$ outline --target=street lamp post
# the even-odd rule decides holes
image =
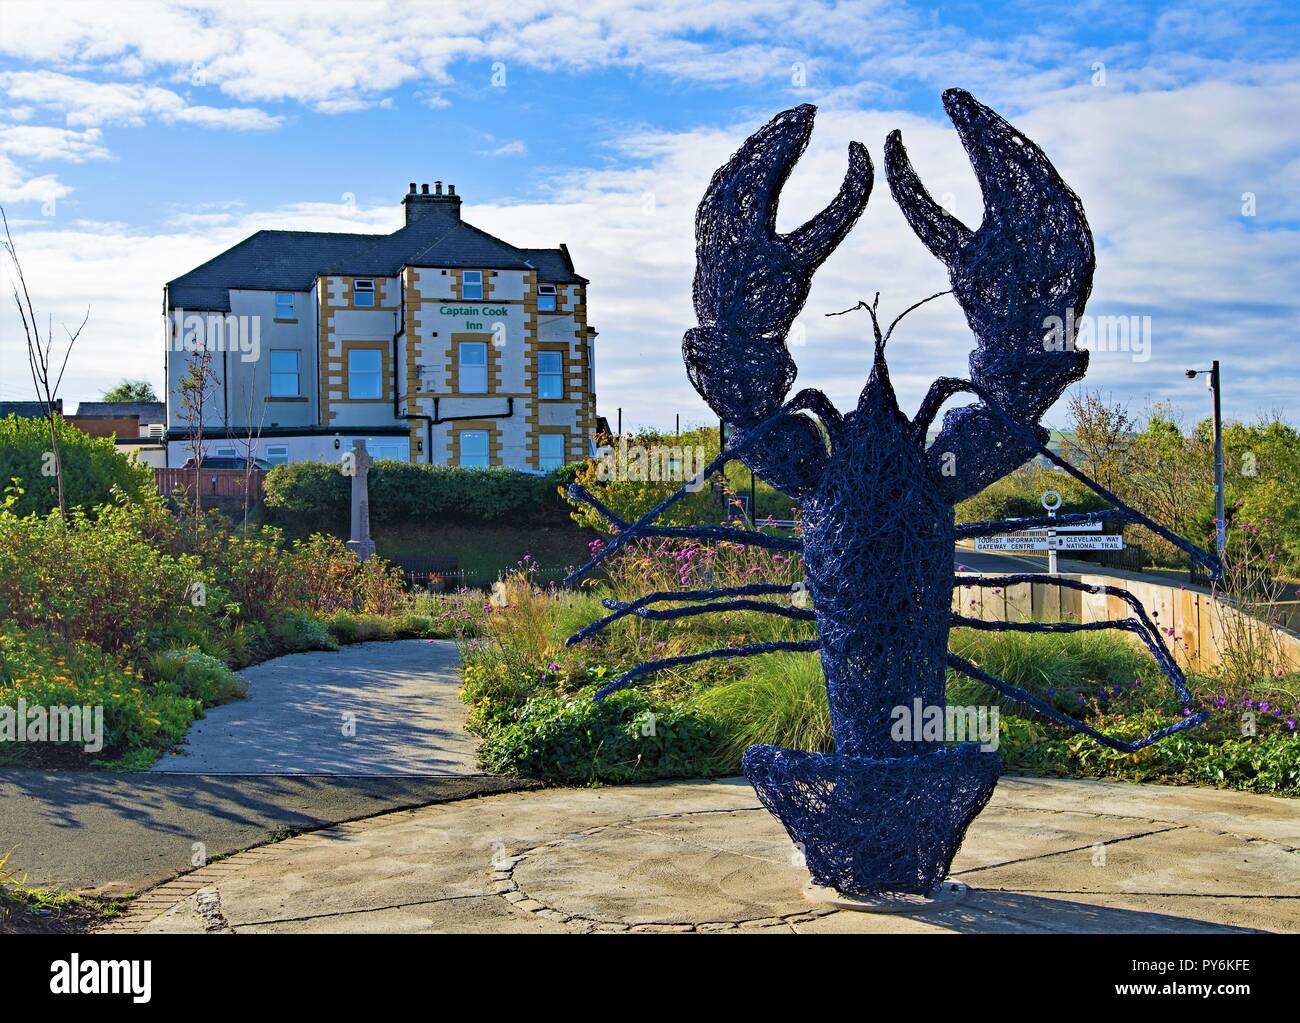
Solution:
[[[1186,370],[1186,376],[1192,380],[1200,373],[1209,373],[1208,385],[1212,395],[1215,474],[1216,546],[1220,560],[1225,556],[1226,538],[1223,440],[1222,431],[1220,370],[1219,360],[1213,360],[1210,370]]]

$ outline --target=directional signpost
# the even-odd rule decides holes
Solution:
[[[1020,534],[999,535],[977,538],[975,547],[977,551],[1014,552],[1048,551],[1048,574],[1057,573],[1056,554],[1057,550],[1124,550],[1123,536],[1118,534],[1088,535],[1058,535],[1063,534],[1094,533],[1102,528],[1101,523],[1086,523],[1081,525],[1037,527]],[[1041,502],[1049,517],[1054,517],[1063,502],[1060,493],[1050,489],[1042,495]]]

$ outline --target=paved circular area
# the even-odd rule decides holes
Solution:
[[[990,805],[972,827],[952,872],[971,889],[960,904],[909,915],[848,912],[810,903],[801,895],[808,878],[791,843],[742,779],[587,790],[547,790],[485,797],[394,813],[297,837],[230,857],[148,892],[110,929],[155,932],[464,932],[719,931],[796,932],[1159,932],[1300,930],[1300,802],[1204,789],[1004,777]]]

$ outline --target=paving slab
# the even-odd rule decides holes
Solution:
[[[459,697],[459,658],[454,642],[446,640],[406,640],[349,645],[336,652],[313,652],[283,656],[240,672],[249,687],[248,698],[208,710],[190,729],[183,750],[159,760],[150,773],[343,776],[424,776],[475,773],[476,738],[464,730],[467,709]]]
[[[760,807],[744,779],[576,790],[545,790],[489,796],[376,817],[239,854],[160,889],[109,928],[121,931],[235,933],[270,931],[664,933],[951,933],[1018,932],[1173,933],[1300,930],[1300,851],[1283,839],[1299,830],[1300,802],[1200,789],[1007,777],[970,830],[955,872],[971,889],[962,903],[908,915],[847,912],[808,902],[801,893],[808,877],[783,829]]]

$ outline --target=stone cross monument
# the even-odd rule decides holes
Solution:
[[[344,472],[351,476],[351,538],[345,545],[356,554],[362,562],[375,553],[375,545],[370,536],[368,493],[368,473],[372,460],[365,448],[365,440],[355,439],[351,451],[344,457]]]

